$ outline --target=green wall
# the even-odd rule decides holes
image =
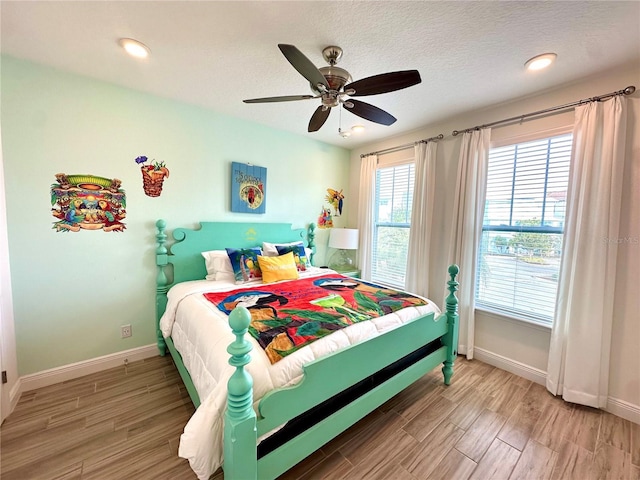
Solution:
[[[177,226],[194,226],[201,220],[288,222],[299,228],[316,221],[328,187],[344,190],[349,207],[349,154],[347,150],[193,106],[82,77],[8,57],[1,57],[1,117],[10,255],[19,374],[23,375],[154,343],[155,219],[166,218],[169,230]],[[126,230],[122,232],[87,231],[59,233],[52,229],[50,188],[57,173],[88,174],[120,179],[127,196]],[[232,160],[267,167],[267,207],[264,215],[230,213],[230,167]],[[150,198],[143,193],[140,169],[133,160],[141,154],[165,163],[171,172],[160,197]],[[132,324],[133,336],[127,340],[119,337],[122,324]],[[319,231],[320,262],[327,231]]]

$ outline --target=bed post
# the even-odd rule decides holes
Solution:
[[[235,369],[228,382],[227,408],[225,413],[224,426],[224,450],[223,467],[225,480],[248,480],[257,478],[257,437],[256,416],[253,406],[253,378],[243,369],[250,361],[249,353],[252,349],[252,345],[244,338],[251,321],[250,313],[244,306],[234,308],[229,317],[229,323],[233,332],[236,337],[235,341],[228,346],[227,350],[231,357],[229,362]]]
[[[451,278],[447,283],[448,285],[449,294],[446,298],[446,315],[448,327],[448,332],[443,338],[443,342],[447,349],[446,357],[442,371],[444,378],[444,383],[449,386],[453,372],[453,365],[457,354],[458,332],[458,300],[455,293],[458,289],[459,283],[455,280],[460,268],[455,264],[448,267],[448,272]]]
[[[307,236],[308,241],[308,245],[307,245],[311,250],[311,257],[309,260],[312,266],[313,264],[314,266],[315,249],[316,245],[315,244],[315,234],[316,224],[314,223],[310,223],[308,227]]]
[[[168,263],[168,252],[165,244],[167,236],[164,231],[166,227],[166,221],[160,219],[156,222],[157,232],[156,237],[157,241],[156,256],[156,264],[158,268],[158,272],[156,278],[156,331],[157,345],[161,356],[165,356],[167,347],[164,338],[160,329],[160,319],[166,308],[167,302],[168,280],[164,270]]]

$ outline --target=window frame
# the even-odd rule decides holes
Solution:
[[[379,162],[376,167],[373,181],[374,183],[374,200],[372,224],[371,251],[371,265],[370,274],[371,280],[382,285],[398,289],[404,289],[406,286],[406,281],[408,262],[408,254],[403,277],[403,283],[401,284],[381,280],[375,277],[375,264],[378,235],[377,231],[379,227],[387,227],[405,229],[411,229],[411,216],[413,197],[415,185],[415,159],[413,155],[410,157],[387,162]],[[410,171],[409,178],[413,177],[413,185],[410,190],[411,195],[410,204],[408,202],[408,211],[409,215],[408,222],[378,222],[379,205],[378,180],[379,171],[393,168],[406,167],[412,170]]]
[[[483,303],[478,300],[477,280],[478,270],[474,282],[476,286],[474,290],[474,310],[485,314],[528,324],[550,330],[553,326],[554,318],[547,319],[537,315],[530,315],[525,311],[500,307],[500,306]],[[490,141],[489,153],[492,149],[535,141],[573,133],[573,125],[566,125],[555,128],[542,130],[522,135],[512,136]],[[563,227],[541,226],[521,226],[517,232],[530,233],[561,234],[564,242],[565,228],[563,224]],[[483,219],[482,231],[513,232],[514,226],[490,225],[484,225],[484,212]],[[477,252],[476,265],[477,271],[481,252],[482,239],[480,239]],[[556,292],[556,305],[559,286]],[[565,214],[566,212],[566,199],[565,201]],[[573,148],[573,137],[572,139],[572,150]]]

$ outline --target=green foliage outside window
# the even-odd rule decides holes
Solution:
[[[562,234],[526,232],[516,232],[508,241],[508,245],[517,253],[524,253],[522,260],[532,263],[544,263],[543,257],[549,257],[554,256],[560,251],[562,244]],[[520,226],[540,226],[540,220],[536,218],[531,219],[515,222]]]

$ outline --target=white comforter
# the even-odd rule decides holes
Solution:
[[[184,364],[189,372],[201,400],[201,404],[187,424],[181,437],[178,455],[187,459],[200,480],[206,480],[222,464],[223,426],[223,415],[226,404],[226,384],[234,369],[228,364],[229,355],[225,349],[235,339],[228,324],[228,318],[201,294],[208,292],[222,291],[255,286],[255,281],[240,287],[234,283],[202,280],[181,283],[169,289],[167,308],[159,323],[164,337],[171,336],[175,346],[182,356]],[[254,345],[247,370],[254,379],[254,406],[270,390],[296,383],[301,379],[303,365],[317,358],[347,346],[378,335],[412,319],[430,312],[441,312],[432,301],[424,306],[412,307],[369,321],[355,324],[322,338],[286,357],[272,365],[263,350],[249,334],[244,337]],[[317,276],[332,272],[326,269],[312,268],[303,276]]]

